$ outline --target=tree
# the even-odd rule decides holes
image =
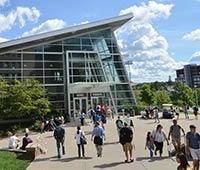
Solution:
[[[168,92],[163,90],[161,91],[157,91],[155,95],[156,100],[154,101],[156,101],[156,105],[161,106],[163,105],[161,104],[170,103],[171,103],[170,97],[168,93],[166,93]]]
[[[190,106],[192,106],[194,103],[193,93],[192,89],[184,84],[180,83],[175,83],[174,90],[173,94],[172,92],[171,95],[171,99],[173,103],[174,104],[180,106],[182,106],[186,104]]]
[[[140,96],[141,100],[141,102],[143,102],[148,105],[150,105],[154,103],[155,101],[155,92],[152,90],[150,85],[148,84],[144,84],[141,88]]]
[[[50,110],[50,103],[46,97],[45,98],[46,93],[45,89],[40,85],[38,81],[34,80],[26,80],[22,81],[14,81],[12,85],[7,85],[6,96],[2,101],[1,105],[0,116],[1,120],[3,118],[27,118],[34,117],[39,115],[43,115],[47,114]],[[0,83],[0,87],[4,85],[2,81]]]

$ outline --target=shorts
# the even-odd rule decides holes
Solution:
[[[124,152],[132,151],[133,147],[132,143],[127,143],[123,145],[123,148]]]
[[[172,143],[175,144],[179,144],[180,146],[181,142],[181,139],[176,137],[172,137]]]
[[[189,148],[191,156],[192,156],[193,160],[200,160],[200,149],[195,149]]]

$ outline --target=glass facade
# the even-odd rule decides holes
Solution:
[[[112,105],[116,108],[120,108],[124,101],[128,102],[134,105],[135,101],[134,96],[133,96],[127,75],[116,41],[113,31],[109,28],[104,30],[99,30],[70,38],[64,37],[60,40],[55,39],[55,42],[47,43],[33,47],[24,48],[12,53],[6,53],[0,56],[0,73],[6,80],[14,80],[12,79],[21,80],[31,78],[38,80],[47,90],[49,99],[52,102],[53,108],[59,112],[66,113],[70,115],[74,115],[81,109],[87,109],[101,103]]]

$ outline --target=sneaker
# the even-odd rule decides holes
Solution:
[[[130,159],[130,163],[134,162],[134,159]]]
[[[128,163],[128,160],[125,160],[125,163]]]

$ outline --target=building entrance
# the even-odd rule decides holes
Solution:
[[[87,98],[82,98],[84,97],[80,98],[74,98],[74,109],[73,109],[77,115],[77,116],[82,112],[80,111],[85,110],[87,113],[87,108],[88,110],[87,106],[88,102],[87,103]]]

